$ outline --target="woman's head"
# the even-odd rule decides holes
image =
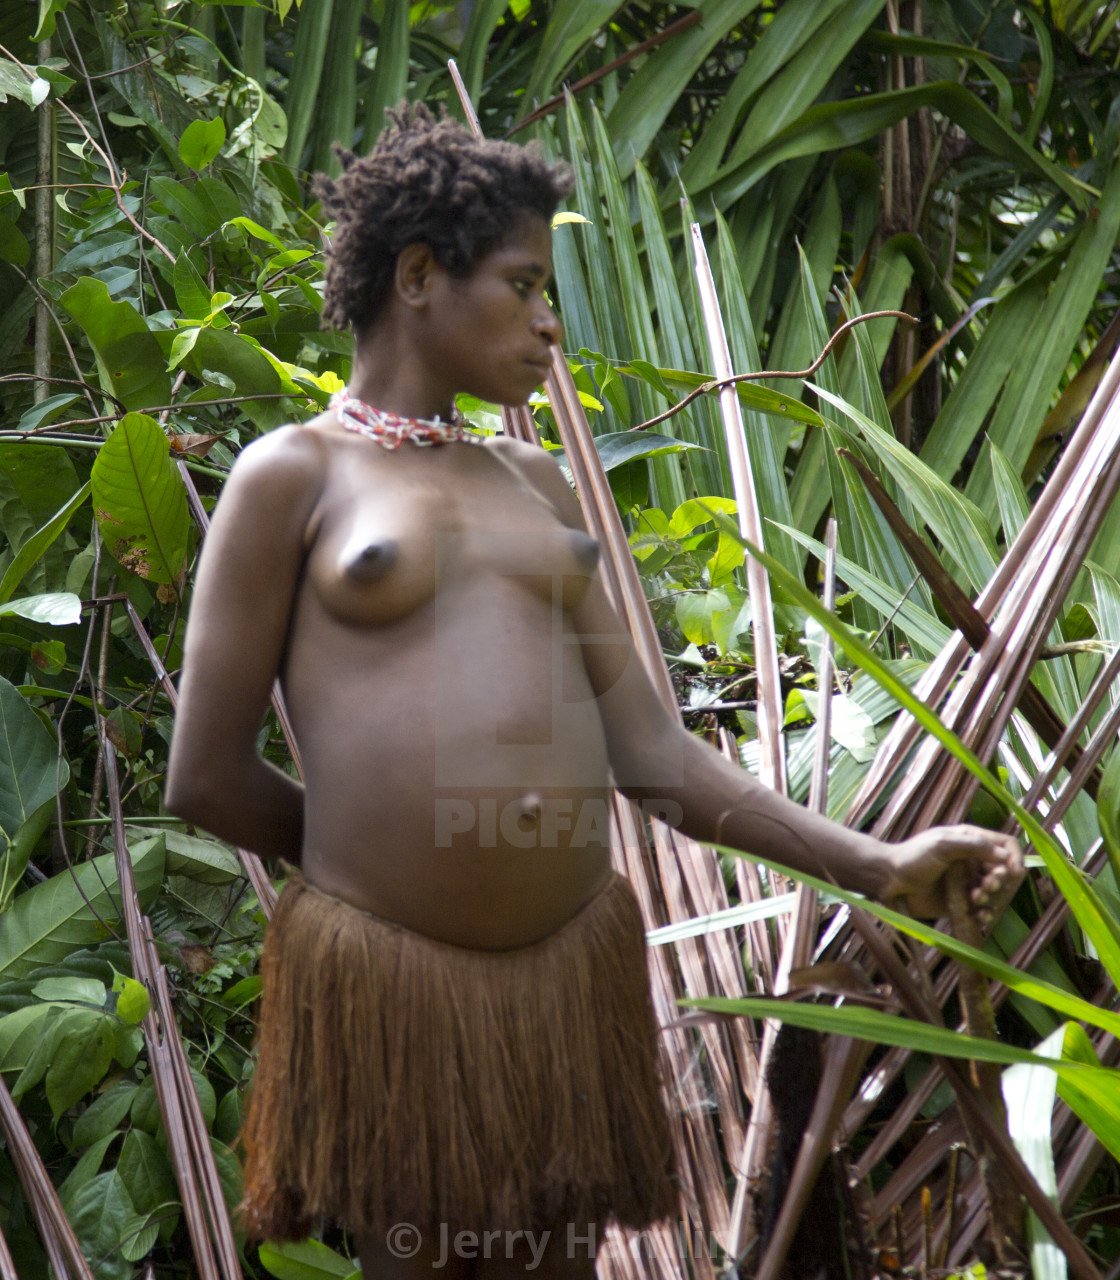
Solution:
[[[478,141],[458,122],[437,119],[421,103],[388,112],[390,122],[370,154],[361,158],[338,148],[343,172],[335,181],[320,175],[316,187],[326,212],[337,224],[328,255],[323,321],[336,329],[351,325],[360,335],[377,318],[392,284],[397,257],[409,244],[426,243],[438,263],[451,275],[467,276],[477,261],[498,246],[528,213],[549,220],[571,185],[566,166],[549,164],[536,150],[498,141]]]

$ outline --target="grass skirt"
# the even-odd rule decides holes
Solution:
[[[645,1226],[675,1211],[672,1144],[657,1077],[657,1029],[649,992],[642,920],[630,884],[617,875],[579,915],[538,944],[509,951],[476,951],[432,940],[329,897],[296,877],[284,890],[265,942],[259,1057],[243,1133],[247,1159],[242,1219],[249,1236],[260,1239],[303,1238],[316,1218],[331,1217],[353,1232],[384,1232],[392,1223],[448,1224],[477,1229],[540,1229],[564,1221]]]

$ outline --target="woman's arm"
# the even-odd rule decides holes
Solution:
[[[586,669],[597,697],[616,785],[627,796],[699,842],[729,845],[882,900],[904,899],[916,915],[940,915],[945,909],[943,874],[952,863],[964,860],[971,866],[971,901],[981,913],[1011,892],[1023,873],[1022,853],[1017,842],[1009,836],[966,825],[933,828],[894,845],[834,823],[766,788],[686,728],[660,701],[597,577],[575,613],[574,626],[581,639]],[[525,449],[517,454],[517,462],[570,526],[584,528],[580,507],[553,462],[540,451]]]
[[[310,430],[283,427],[254,442],[240,456],[227,481],[206,538],[195,581],[186,636],[183,674],[165,792],[167,810],[259,855],[299,861],[302,840],[303,787],[260,757],[255,743],[281,659],[304,552],[304,536],[321,488],[325,467],[321,444]]]

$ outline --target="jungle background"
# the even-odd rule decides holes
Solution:
[[[402,96],[461,110],[445,64],[456,57],[486,135],[532,139],[573,166],[577,186],[555,231],[555,300],[566,327],[565,349],[687,723],[757,770],[766,733],[781,733],[790,794],[808,800],[824,704],[828,812],[838,818],[919,821],[898,708],[979,605],[990,622],[1041,501],[1078,499],[1065,455],[1116,350],[1120,215],[1120,4],[1067,0],[711,0],[690,4],[480,0],[454,5],[377,0],[202,4],[167,0],[16,0],[0,12],[0,1064],[0,1277],[351,1276],[355,1266],[340,1232],[299,1246],[247,1248],[228,1226],[240,1179],[235,1137],[251,1071],[258,958],[272,887],[257,863],[167,815],[160,804],[191,573],[208,513],[240,448],[263,431],[317,414],[347,378],[349,338],[320,330],[323,224],[308,175],[333,166],[332,141],[366,151]],[[994,735],[957,725],[989,770],[943,733],[946,759],[972,762],[933,816],[1034,824],[1030,877],[989,938],[942,933],[878,912],[911,940],[903,960],[927,980],[926,1005],[907,1003],[887,955],[850,949],[851,904],[821,885],[800,985],[780,975],[792,886],[723,854],[714,906],[734,914],[694,924],[702,894],[677,889],[664,857],[653,868],[667,986],[739,1017],[676,1036],[693,1125],[682,1247],[643,1262],[647,1273],[709,1275],[746,1248],[739,1274],[769,1273],[741,1159],[769,1017],[861,1037],[816,1161],[840,1169],[836,1235],[824,1247],[827,1275],[1120,1275],[1120,1092],[1116,1078],[1120,905],[1115,654],[1120,644],[1120,514],[1111,511],[1111,487],[1071,531],[1035,550],[1034,566],[1067,566],[1038,597],[1036,632],[991,657],[1018,680]],[[763,691],[728,446],[714,395],[645,432],[630,432],[713,374],[691,223],[710,257],[735,372],[806,370],[841,324],[868,311],[907,312],[848,329],[811,376],[740,383],[738,391],[771,576],[778,687]],[[994,1183],[971,1105],[1000,1113],[999,1069],[1008,1113],[998,1120],[1056,1209],[1057,1223],[1028,1222],[1016,1263],[992,1241]],[[977,968],[993,981],[996,1012],[967,1044],[956,1033]],[[282,716],[270,715],[259,737],[265,755],[295,770]],[[542,394],[532,409],[542,444],[561,448],[561,408]],[[828,517],[837,519],[836,608],[821,613]],[[945,1055],[997,1063],[995,1093],[954,1073]],[[463,402],[480,429],[499,429],[497,407]],[[1053,741],[1026,713],[1047,702]],[[823,636],[835,630],[842,652],[831,672]]]

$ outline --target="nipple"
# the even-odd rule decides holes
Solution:
[[[600,548],[597,540],[589,535],[581,532],[574,532],[572,536],[572,548],[576,559],[583,570],[589,573],[593,570],[599,560]]]
[[[381,577],[391,568],[397,557],[397,542],[388,538],[368,543],[345,563],[344,568],[347,575],[360,582],[374,581]]]

